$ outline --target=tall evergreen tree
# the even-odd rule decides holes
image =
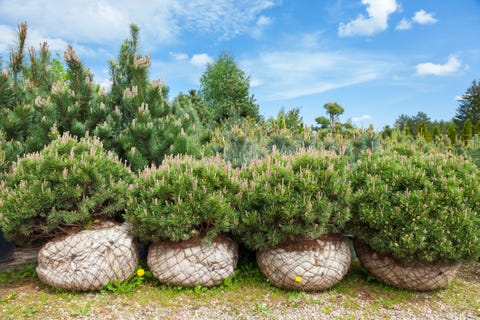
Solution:
[[[226,120],[239,117],[244,118],[251,118],[255,120],[260,120],[259,107],[255,102],[254,96],[249,94],[250,82],[250,78],[240,69],[232,56],[225,52],[220,54],[216,60],[208,65],[200,80],[201,86],[200,92],[204,100],[206,107],[210,110],[213,117],[213,121],[218,124]]]
[[[435,140],[439,138],[441,134],[441,132],[439,127],[436,123],[433,127],[433,132],[432,137],[433,135],[433,140]]]
[[[457,140],[457,130],[454,124],[453,123],[448,127],[447,131],[447,135],[449,138],[452,145],[455,145]]]
[[[462,127],[461,135],[462,139],[465,144],[468,144],[469,140],[473,137],[473,126],[472,122],[468,119],[463,123],[463,129]]]
[[[118,60],[110,62],[112,87],[111,92],[107,100],[113,116],[96,128],[95,134],[108,141],[107,147],[111,147],[136,170],[141,169],[152,164],[160,164],[166,155],[183,153],[194,154],[198,153],[197,140],[197,134],[200,128],[196,111],[191,105],[176,102],[171,105],[168,101],[168,88],[164,81],[156,80],[152,81],[148,79],[149,70],[151,63],[149,55],[144,56],[138,51],[139,35],[139,28],[133,23],[130,28],[130,37],[124,41],[121,47]]]
[[[464,123],[468,118],[472,124],[476,124],[480,119],[480,83],[478,83],[474,80],[471,86],[467,89],[465,93],[459,101],[459,106],[457,109],[456,114],[454,119],[457,124],[461,127],[463,127]]]
[[[480,135],[480,120],[478,120],[475,125],[474,130],[474,135]]]
[[[432,142],[433,140],[432,136],[427,127],[427,125],[425,122],[421,122],[419,125],[418,130],[418,136],[423,137],[423,140],[424,138],[426,142]]]

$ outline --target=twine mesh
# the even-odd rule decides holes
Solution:
[[[444,287],[454,278],[459,265],[446,262],[436,262],[431,263],[419,262],[407,263],[396,260],[388,256],[377,253],[359,241],[355,241],[355,250],[358,258],[363,267],[366,269],[381,282],[401,288],[422,291],[432,290]]]
[[[132,235],[131,224],[116,225],[112,223],[108,223],[95,230],[85,230],[60,240],[52,241],[48,243],[39,251],[37,273],[41,281],[56,288],[85,291],[90,290],[97,290],[105,286],[108,282],[117,280],[124,281],[135,272],[138,262],[138,252]]]
[[[307,241],[302,241],[303,247],[300,246],[295,250],[286,246],[281,246],[271,249],[261,250],[257,252],[257,262],[262,272],[267,278],[270,283],[280,288],[289,289],[311,291],[323,290],[331,287],[341,280],[345,275],[350,267],[351,259],[351,252],[348,238],[332,238],[330,239],[320,239]]]
[[[150,246],[147,258],[147,262],[150,269],[153,274],[160,282],[171,285],[178,285],[188,287],[192,287],[198,285],[208,287],[222,284],[227,277],[233,277],[238,258],[238,251],[237,244],[232,240],[224,237],[215,239],[212,243],[208,244],[203,243],[198,239],[175,243],[168,241],[160,241]]]

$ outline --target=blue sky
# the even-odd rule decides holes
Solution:
[[[358,126],[373,124],[377,130],[392,124],[400,114],[414,115],[419,111],[426,112],[434,120],[449,120],[454,116],[458,105],[457,98],[462,95],[475,79],[480,80],[480,0],[310,0],[189,0],[135,1],[113,0],[82,1],[32,0],[20,1],[0,0],[0,53],[5,61],[14,42],[17,25],[22,21],[27,21],[29,28],[29,45],[37,46],[42,41],[47,40],[51,50],[62,55],[68,44],[72,44],[77,54],[94,73],[96,82],[108,87],[108,61],[117,57],[121,42],[129,35],[129,24],[133,22],[140,26],[141,51],[152,56],[151,79],[164,79],[170,88],[170,98],[174,98],[178,93],[199,88],[199,79],[207,63],[211,62],[223,51],[228,51],[235,57],[238,64],[251,78],[251,90],[260,106],[260,111],[265,117],[275,116],[281,108],[288,109],[299,107],[306,123],[313,124],[315,116],[326,115],[323,106],[326,102],[336,101],[346,109],[340,121],[350,120]]]

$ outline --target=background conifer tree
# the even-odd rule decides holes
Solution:
[[[254,96],[249,94],[250,83],[250,79],[238,66],[234,59],[229,53],[222,52],[214,62],[208,65],[200,80],[201,86],[200,91],[206,106],[209,110],[204,113],[210,113],[215,124],[219,124],[225,121],[241,118],[251,118],[256,121],[260,119],[259,112],[259,107],[255,102]]]

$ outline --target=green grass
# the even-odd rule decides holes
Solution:
[[[166,319],[172,318],[186,308],[194,310],[205,308],[221,308],[224,312],[234,318],[241,318],[250,315],[262,318],[275,318],[280,310],[288,314],[288,310],[309,306],[314,307],[321,314],[333,316],[339,308],[344,312],[343,319],[352,319],[360,314],[363,318],[372,318],[376,315],[383,315],[388,318],[389,311],[399,307],[419,315],[426,308],[434,312],[446,306],[458,314],[472,314],[480,317],[480,275],[474,271],[460,274],[447,288],[430,292],[418,292],[396,288],[379,283],[362,269],[358,262],[354,262],[344,279],[329,290],[312,293],[282,290],[271,286],[252,260],[241,261],[233,278],[227,279],[223,285],[211,288],[200,287],[186,288],[161,284],[147,271],[141,283],[115,286],[98,292],[75,292],[55,289],[41,283],[35,275],[33,265],[26,265],[16,270],[0,273],[0,319],[13,319],[98,318],[108,318],[108,314],[135,314],[149,310],[165,315]]]

